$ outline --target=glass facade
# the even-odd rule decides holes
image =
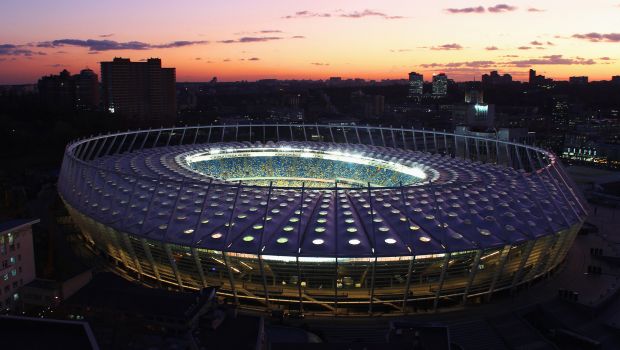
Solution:
[[[569,249],[580,227],[580,223],[553,236],[546,236],[514,246],[508,245],[488,249],[429,255],[368,258],[322,258],[260,255],[233,253],[189,247],[140,238],[108,228],[69,207],[73,217],[91,243],[111,257],[121,266],[147,281],[180,289],[197,289],[207,286],[219,286],[221,295],[242,306],[259,310],[280,308],[300,310],[308,313],[325,314],[411,313],[420,310],[427,310],[469,302],[491,294],[529,283],[556,268]]]

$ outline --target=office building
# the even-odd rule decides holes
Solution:
[[[102,85],[104,109],[110,113],[121,116],[134,123],[146,123],[151,124],[155,123],[170,124],[174,122],[176,114],[176,92],[175,88],[176,80],[175,68],[161,68],[161,59],[151,58],[143,62],[132,62],[128,59],[122,58],[114,58],[113,62],[101,62]]]
[[[536,79],[537,75],[535,70],[534,69],[530,69],[529,72],[529,84],[534,84],[536,83]]]
[[[415,72],[410,72],[409,75],[409,80],[408,97],[411,99],[415,99],[420,97],[423,93],[423,86],[424,82],[423,79],[423,75]]]
[[[588,77],[586,76],[574,76],[569,78],[569,82],[572,84],[577,85],[587,85],[588,83]]]
[[[19,288],[35,279],[35,269],[33,245],[32,230],[32,225],[38,223],[39,219],[33,220],[18,219],[0,223],[0,311],[13,309],[20,300]]]
[[[486,85],[504,85],[512,83],[512,76],[509,74],[505,74],[501,75],[496,71],[491,71],[490,74],[484,74],[482,77],[482,83]]]
[[[448,80],[447,76],[443,73],[438,74],[433,76],[432,85],[432,92],[434,96],[439,97],[445,96],[447,94]]]
[[[373,98],[373,114],[376,116],[381,116],[384,114],[385,108],[385,97],[382,95],[374,95]]]
[[[529,84],[533,86],[535,86],[547,88],[551,88],[553,84],[553,79],[549,78],[547,78],[543,75],[537,75],[535,70],[530,68],[529,73]]]
[[[464,100],[466,104],[480,104],[484,103],[484,94],[482,90],[481,89],[477,89],[473,88],[475,89],[469,89],[465,92],[465,96]]]

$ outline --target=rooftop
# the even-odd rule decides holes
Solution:
[[[38,219],[13,219],[15,220],[3,221],[5,222],[0,222],[0,234],[4,234],[5,233],[23,228],[23,227],[33,225],[40,222],[40,220]]]
[[[360,257],[425,255],[505,246],[552,234],[582,220],[586,210],[575,197],[570,186],[546,169],[533,173],[493,164],[468,161],[461,158],[423,152],[359,144],[339,144],[320,142],[230,142],[224,143],[160,147],[102,157],[90,162],[102,170],[103,175],[87,180],[95,189],[91,198],[70,198],[81,195],[77,191],[63,195],[69,204],[87,215],[120,231],[154,240],[235,253],[262,254],[264,259],[300,256],[304,258]],[[230,154],[265,147],[290,151],[311,150],[316,154],[337,154],[342,159],[373,159],[379,164],[397,164],[409,169],[421,169],[427,176],[424,181],[401,187],[339,188],[337,195],[332,184],[329,189],[246,185],[215,178],[188,168],[184,160],[197,155]],[[246,170],[218,169],[220,173],[245,171],[261,173],[263,169],[281,169],[297,171],[274,160],[270,166],[251,163]],[[349,171],[367,171],[350,165]],[[220,166],[240,167],[239,162]]]
[[[42,349],[59,348],[67,350],[72,350],[99,349],[90,327],[86,322],[58,320],[8,316],[0,316],[0,330],[3,335],[1,343],[3,349]]]

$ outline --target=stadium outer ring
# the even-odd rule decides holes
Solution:
[[[425,130],[385,127],[337,125],[250,124],[180,127],[120,132],[90,137],[70,143],[66,148],[58,184],[60,194],[74,220],[94,249],[110,257],[118,266],[146,283],[191,290],[218,285],[221,297],[244,308],[264,310],[287,309],[318,315],[400,314],[486,300],[493,295],[521,288],[553,271],[565,257],[588,212],[587,204],[553,153],[533,146],[495,139]],[[386,150],[398,149],[467,163],[474,167],[489,167],[512,173],[511,183],[489,183],[485,180],[450,183],[453,193],[429,183],[410,189],[405,186],[357,189],[357,194],[365,192],[370,205],[363,227],[374,236],[378,231],[372,215],[380,213],[372,199],[382,195],[401,196],[401,215],[412,205],[403,195],[415,190],[430,194],[427,204],[437,215],[437,230],[445,229],[450,212],[441,205],[444,196],[462,200],[478,198],[489,205],[460,215],[479,217],[486,209],[493,224],[493,236],[480,224],[477,229],[483,236],[497,238],[492,245],[472,233],[462,234],[431,233],[434,229],[423,229],[444,251],[424,254],[419,241],[402,242],[410,254],[382,255],[375,239],[370,254],[341,256],[336,243],[333,253],[308,255],[298,246],[297,254],[270,255],[264,254],[269,201],[264,204],[262,234],[255,252],[230,250],[238,245],[211,247],[192,238],[183,243],[164,234],[157,236],[143,230],[151,219],[162,215],[171,224],[179,203],[187,200],[181,192],[193,187],[207,189],[194,195],[202,199],[202,207],[195,207],[197,228],[189,237],[197,236],[202,229],[199,225],[210,188],[237,195],[245,191],[260,193],[268,198],[297,191],[302,197],[311,190],[302,188],[282,188],[236,184],[195,182],[160,176],[141,175],[104,166],[105,160],[130,155],[142,159],[144,154],[181,147],[190,148],[245,142],[325,142],[332,145],[368,145]],[[312,190],[334,199],[335,222],[339,213],[336,198],[351,190],[333,187]],[[223,209],[227,233],[234,231],[236,202]],[[130,223],[133,212],[144,212],[143,220]],[[166,213],[158,204],[175,203]],[[343,235],[335,224],[334,240]],[[493,210],[501,207],[506,211],[493,217]],[[517,216],[505,214],[514,205]],[[526,193],[509,193],[511,189],[525,189]],[[471,224],[471,217],[458,221]],[[167,201],[157,197],[162,190]],[[458,242],[469,241],[466,248]]]

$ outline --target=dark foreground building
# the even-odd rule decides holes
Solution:
[[[46,110],[60,112],[73,111],[98,110],[100,101],[99,92],[99,83],[97,74],[90,69],[85,69],[76,75],[71,75],[70,71],[64,70],[57,75],[51,75],[43,77],[38,81],[38,89],[40,94],[41,102]]]
[[[88,323],[81,321],[71,321],[9,316],[0,316],[0,334],[4,335],[2,342],[3,349],[62,349],[71,350],[86,349],[98,350],[99,346]]]

